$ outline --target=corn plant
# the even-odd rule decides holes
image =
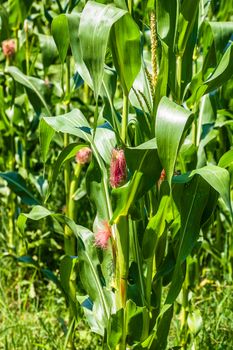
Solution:
[[[116,1],[57,1],[58,6],[50,18],[51,32],[30,34],[27,21],[24,27],[25,35],[25,68],[12,66],[9,52],[4,77],[7,84],[17,83],[18,88],[25,91],[25,113],[32,113],[31,104],[40,119],[40,154],[44,164],[43,181],[49,183],[40,200],[35,199],[21,178],[13,172],[1,172],[1,176],[16,194],[34,207],[28,214],[21,213],[18,218],[18,229],[23,236],[27,220],[51,218],[54,226],[64,236],[64,254],[61,259],[59,286],[64,294],[69,310],[69,327],[66,342],[73,349],[75,327],[80,318],[84,315],[92,331],[103,337],[103,349],[167,349],[170,326],[178,304],[180,316],[177,345],[187,348],[198,331],[200,316],[190,304],[190,293],[199,279],[198,269],[202,260],[211,252],[223,268],[225,279],[232,280],[232,228],[231,181],[233,155],[232,150],[232,99],[228,97],[232,87],[233,56],[232,33],[233,25],[230,21],[230,0],[216,10],[217,3],[203,0]],[[59,73],[53,93],[57,98],[57,106],[53,105],[43,89],[45,84],[36,76],[36,69],[30,56],[29,35],[36,36],[42,53],[43,78],[48,84],[50,63],[56,60]],[[51,204],[54,188],[63,168],[64,177],[65,213],[61,214]],[[87,197],[92,217],[84,226],[79,223],[83,208],[78,204],[83,197]],[[53,147],[60,146],[60,153],[53,163],[51,156]],[[25,124],[25,131],[21,138],[25,148],[30,125]],[[221,244],[221,224],[226,226],[223,248]],[[210,247],[217,234],[216,252]],[[3,121],[9,121],[3,112]],[[28,161],[23,158],[25,170]],[[217,259],[223,250],[225,255]],[[200,255],[200,249],[206,252]]]

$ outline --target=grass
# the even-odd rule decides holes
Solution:
[[[54,350],[62,350],[69,349],[64,347],[67,330],[68,316],[64,298],[62,294],[53,282],[44,280],[33,268],[26,268],[15,262],[12,258],[1,256],[0,261],[0,349],[9,350],[37,350],[41,349]],[[181,349],[200,350],[228,350],[233,349],[233,287],[231,284],[221,283],[209,276],[203,276],[202,281],[196,291],[192,296],[192,310],[199,310],[202,320],[202,325],[199,332],[195,335],[190,333],[189,338],[189,344]],[[100,338],[89,331],[88,326],[80,319],[75,335],[76,350],[97,350],[101,349],[101,342]],[[179,344],[175,333],[178,332],[179,320],[174,318],[169,345],[171,349]]]
[[[202,276],[201,282],[194,292],[190,294],[190,312],[199,316],[193,320],[194,327],[193,332],[191,329],[187,329],[185,341],[180,340],[180,323],[179,316],[180,308],[177,304],[177,314],[173,320],[170,332],[170,338],[169,349],[196,350],[233,350],[233,286],[231,283],[221,282],[214,278],[211,270],[205,270],[205,275]],[[182,348],[178,347],[180,343],[184,344]]]
[[[67,330],[68,316],[64,298],[53,282],[48,282],[45,280],[40,280],[32,269],[18,267],[10,257],[1,259],[0,270],[0,349],[9,350],[17,350],[15,349],[30,350],[44,349],[51,350],[64,350],[64,346],[66,337]],[[91,349],[98,349],[100,342],[98,336],[93,335],[83,321],[80,321],[75,334],[76,350]]]
[[[211,281],[202,287],[200,297],[196,299],[195,305],[199,308],[203,319],[203,326],[196,339],[196,349],[200,349],[205,346],[205,349],[227,350],[233,349],[233,286],[225,283],[221,284],[217,281]]]

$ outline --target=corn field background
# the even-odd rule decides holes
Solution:
[[[130,350],[208,350],[233,350],[233,209],[233,0],[227,0],[9,0],[0,0],[0,292],[0,349],[46,350]]]

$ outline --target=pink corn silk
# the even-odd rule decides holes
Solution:
[[[2,42],[2,48],[4,56],[10,58],[8,57],[12,57],[15,53],[16,48],[15,41],[13,39],[9,39]]]
[[[100,248],[103,249],[107,249],[108,245],[109,238],[111,237],[111,229],[108,223],[109,222],[103,221],[98,229],[97,233],[95,235],[95,245]]]
[[[92,150],[88,147],[83,147],[85,148],[80,149],[77,153],[75,158],[77,163],[84,165],[85,164],[90,162],[92,154]]]
[[[110,168],[110,184],[112,188],[115,188],[121,186],[126,180],[127,176],[126,161],[124,153],[124,150],[120,149],[114,149],[113,148],[112,153]]]

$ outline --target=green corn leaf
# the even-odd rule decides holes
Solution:
[[[192,1],[185,1],[182,3],[179,17],[178,30],[178,45],[177,43],[178,50],[178,54],[182,56],[183,55],[188,41],[193,28],[197,18],[199,6],[199,1],[201,0],[194,0]]]
[[[5,8],[1,5],[0,6],[0,41],[2,41],[9,38],[9,27],[8,23],[9,21],[9,17],[7,12]]]
[[[231,37],[233,30],[233,26],[232,22],[214,22],[206,21],[203,25],[203,36],[205,36],[205,40],[203,44],[204,45],[203,50],[203,55],[205,58],[203,64],[203,73],[208,75],[209,69],[214,68],[220,61],[223,55],[227,45]]]
[[[140,341],[142,340],[143,332],[143,327],[141,326],[143,323],[146,310],[146,307],[137,306],[132,300],[128,300],[126,304],[126,314],[127,334],[130,342],[135,342]]]
[[[36,199],[27,187],[26,181],[25,180],[19,173],[15,172],[6,172],[2,173],[1,171],[0,176],[0,177],[7,181],[9,187],[15,194],[21,198],[22,202],[28,205],[36,205],[40,203],[40,201]]]
[[[213,73],[203,84],[206,88],[205,93],[207,93],[219,87],[232,77],[233,71],[233,44],[231,44],[227,49],[224,54],[221,60]]]
[[[79,268],[81,280],[84,287],[86,291],[90,297],[92,301],[102,307],[98,311],[101,318],[102,324],[106,326],[109,315],[109,304],[107,296],[107,290],[102,286],[98,271],[99,260],[97,254],[96,249],[93,249],[94,237],[93,233],[87,229],[81,226],[76,226],[77,229],[75,233],[77,237],[81,238],[82,243],[79,247]]]
[[[135,201],[143,196],[158,180],[160,176],[161,170],[161,165],[158,156],[155,139],[149,141],[134,148],[126,148],[125,153],[126,155],[127,165],[130,171],[133,175],[131,180],[125,185],[121,187],[112,190],[112,195],[116,205],[112,220],[114,222],[118,222],[120,216],[126,216],[131,208]]]
[[[67,255],[62,258],[60,265],[60,279],[61,285],[68,300],[69,304],[73,310],[73,314],[77,317],[76,294],[76,274],[75,269],[78,259],[78,257],[74,257],[68,256]]]
[[[183,283],[184,277],[184,272],[182,268],[182,264],[186,258],[191,252],[198,238],[200,230],[202,216],[208,200],[210,186],[199,176],[195,176],[192,181],[184,189],[180,202],[181,227],[180,236],[177,255],[175,268],[173,274],[172,280],[168,294],[166,300],[166,304],[173,304],[179,293]]]
[[[168,196],[163,196],[160,202],[159,207],[156,214],[150,219],[147,225],[146,229],[144,233],[142,247],[142,251],[144,259],[149,259],[153,257],[156,249],[157,243],[159,239],[163,233],[166,227],[166,224],[169,220],[169,213],[171,213],[170,202],[170,197]],[[171,217],[172,219],[172,214]]]
[[[212,91],[220,87],[225,83],[232,77],[233,67],[233,44],[231,43],[226,50],[224,54],[219,63],[210,76],[207,80],[203,81],[202,78],[202,72],[200,72],[194,76],[191,83],[189,87],[192,93],[191,97],[187,101],[187,105],[189,106],[200,100],[203,95]]]
[[[71,14],[65,14],[68,22],[69,30],[69,37],[71,49],[77,68],[78,71],[81,76],[86,83],[93,89],[93,85],[91,77],[88,69],[83,60],[82,49],[81,49],[79,33],[79,29],[81,14],[77,13],[73,13]]]
[[[66,161],[73,158],[74,159],[77,152],[84,147],[87,147],[87,145],[83,144],[72,143],[62,150],[57,159],[54,166],[53,167],[53,171],[51,185],[53,186],[55,183],[61,167]]]
[[[64,163],[70,159],[74,159],[76,154],[81,148],[86,147],[86,145],[82,144],[72,143],[62,150],[57,159],[53,167],[52,176],[51,182],[49,186],[49,190],[46,197],[45,201],[46,203],[52,191],[61,167]]]
[[[70,134],[81,138],[89,142],[93,139],[90,133],[90,126],[88,122],[80,110],[76,109],[74,109],[70,112],[56,117],[44,117],[43,119],[51,128],[57,132],[61,132]]]
[[[111,47],[113,58],[114,64],[118,73],[121,84],[125,93],[127,96],[131,88],[135,79],[139,72],[141,67],[140,46],[140,33],[138,27],[129,14],[127,14],[118,20],[114,25],[111,30]]]
[[[74,109],[70,112],[56,117],[45,117],[41,119],[40,126],[40,140],[43,160],[45,163],[50,144],[55,132],[61,132],[66,133],[77,136],[84,140],[88,142],[92,142],[91,130],[88,122],[79,109]]]
[[[166,350],[167,348],[168,336],[173,315],[173,306],[171,306],[162,314],[158,320],[157,325],[156,331],[154,334],[154,339],[149,348],[149,349],[153,349]]]
[[[41,147],[42,159],[44,163],[46,162],[50,144],[53,137],[55,133],[55,131],[46,123],[44,119],[41,119],[39,128],[40,130],[40,143]]]
[[[218,192],[231,212],[232,213],[231,201],[230,196],[230,176],[228,171],[218,166],[212,165],[208,165],[204,167],[193,171],[190,175],[191,176],[195,174],[199,174],[204,180]]]
[[[186,110],[180,106],[171,101],[167,98],[163,97],[159,104],[157,113],[155,130],[158,150],[158,154],[162,164],[163,168],[165,169],[167,178],[170,185],[173,174],[180,145],[185,131],[189,126],[192,120],[192,113]]]
[[[123,328],[122,321],[123,323],[123,309],[119,309],[116,313],[117,314],[112,314],[110,320],[108,327],[107,336],[107,342],[108,346],[111,350],[115,350],[117,345],[118,344],[119,344],[122,334]]]
[[[63,224],[67,224],[78,240],[78,250],[79,254],[78,259],[80,276],[84,287],[96,306],[96,317],[99,317],[99,320],[102,326],[102,330],[101,334],[103,335],[104,329],[107,325],[107,321],[109,317],[109,313],[111,298],[108,294],[107,290],[103,287],[100,279],[97,266],[99,265],[99,260],[97,254],[96,249],[93,249],[94,237],[93,233],[84,227],[76,225],[74,221],[63,215],[54,213],[41,206],[36,206],[27,214],[20,214],[18,221],[18,226],[22,234],[23,233],[28,219],[33,220],[40,220],[49,216]],[[66,275],[67,271],[65,266],[62,266],[63,272],[63,283],[67,286],[66,290],[70,293],[70,280],[68,281]],[[68,269],[72,270],[73,263],[69,264]],[[93,310],[92,318],[95,314]],[[74,299],[74,293],[72,297]]]
[[[116,140],[115,133],[107,127],[105,125],[98,127],[96,130],[94,142],[97,150],[105,162],[105,163],[109,165],[111,160],[111,155],[112,151],[116,145]]]
[[[32,3],[33,5],[33,0],[9,0],[9,21],[11,26],[16,26],[14,27],[19,28],[19,26],[24,20],[27,16],[30,10]]]
[[[158,33],[163,42],[172,50],[174,49],[176,34],[178,27],[179,2],[178,0],[156,0],[156,13]]]
[[[128,9],[126,3],[126,1],[124,0],[114,0],[114,2],[116,5],[118,7],[122,9],[127,11]]]
[[[104,70],[105,57],[111,29],[114,30],[114,24],[117,24],[117,30],[113,32],[113,39],[116,40],[117,46],[114,46],[114,61],[123,86],[128,90],[130,89],[134,80],[140,69],[139,34],[139,30],[129,14],[125,11],[111,5],[104,5],[89,0],[82,13],[79,29],[80,44],[82,52],[83,60],[88,69],[93,82],[93,85],[96,99],[99,96],[103,78]],[[125,47],[130,45],[131,54],[129,57],[128,53],[129,47]]]
[[[226,168],[233,164],[233,149],[230,150],[224,154],[223,155],[220,159],[218,165],[219,167]]]
[[[42,34],[38,34],[38,36],[40,44],[42,56],[42,61],[45,68],[47,68],[52,64],[53,64],[55,60],[58,56],[58,52],[52,36]]]
[[[16,67],[11,66],[7,68],[7,72],[13,77],[13,79],[26,88],[30,89],[37,97],[41,103],[44,107],[46,111],[46,112],[49,116],[51,115],[50,112],[49,108],[44,99],[44,98],[38,88],[38,85],[39,87],[42,83],[44,86],[44,82],[39,79],[31,77],[29,77],[24,74]]]
[[[67,18],[65,14],[61,14],[53,19],[51,28],[52,34],[58,50],[61,62],[64,63],[66,58],[69,46],[69,28]]]
[[[103,77],[104,72],[104,68],[105,56],[111,28],[114,23],[121,17],[126,14],[126,12],[111,5],[105,5],[97,3],[92,1],[88,1],[82,13],[80,22],[79,31],[80,44],[82,52],[83,59],[89,71],[90,75],[92,79],[96,98],[99,95]]]
[[[87,193],[91,201],[95,205],[97,212],[98,219],[107,220],[109,220],[109,214],[108,209],[106,203],[106,190],[104,186],[104,180],[101,171],[101,169],[95,158],[96,157],[93,157],[86,174],[86,187]],[[107,190],[108,192],[108,187]]]

